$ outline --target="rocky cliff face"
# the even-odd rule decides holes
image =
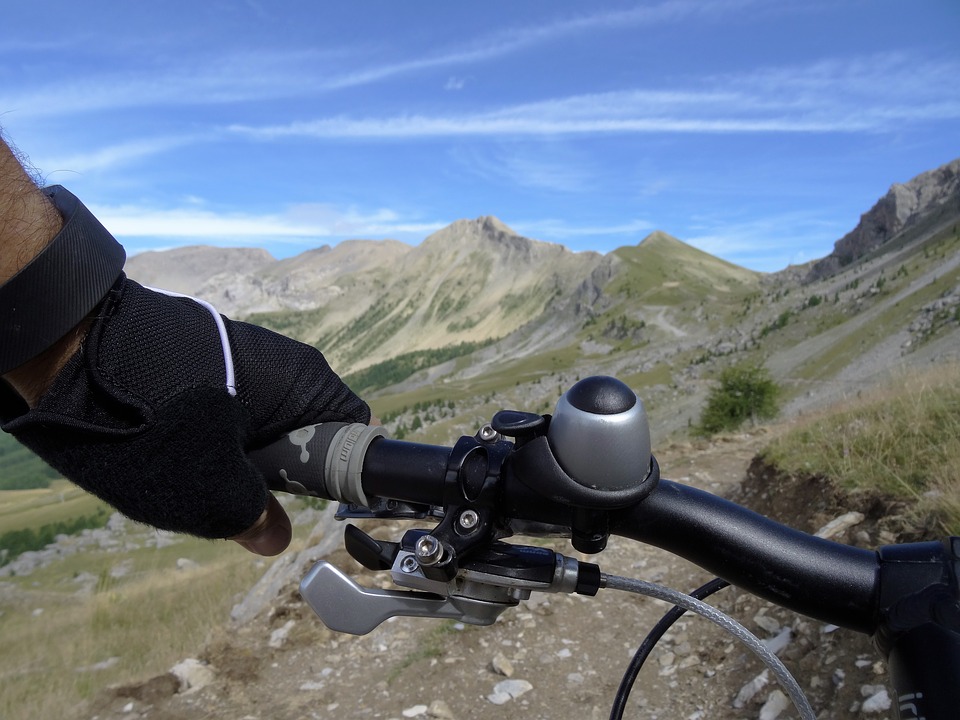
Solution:
[[[871,210],[861,216],[860,223],[848,234],[836,242],[834,250],[830,255],[814,264],[804,281],[811,282],[828,277],[882,245],[906,228],[948,206],[952,206],[954,210],[960,210],[960,158],[937,169],[923,173],[905,184],[894,184],[885,196],[878,201]]]

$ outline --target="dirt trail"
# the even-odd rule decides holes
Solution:
[[[503,615],[492,627],[479,628],[434,620],[394,619],[365,637],[335,635],[321,625],[290,588],[268,616],[241,626],[224,625],[197,654],[212,673],[205,687],[180,693],[169,675],[103,693],[76,717],[106,720],[201,718],[208,720],[298,720],[302,718],[447,718],[495,720],[511,717],[578,720],[607,717],[619,680],[635,648],[666,608],[662,603],[605,590],[595,598],[539,594]],[[793,707],[771,714],[780,701],[775,683],[755,682],[761,688],[739,708],[732,707],[736,695],[763,669],[748,652],[700,618],[684,618],[658,647],[642,673],[625,716],[651,718],[756,718],[766,705],[769,718],[797,718]],[[866,695],[879,695],[884,676],[867,639],[783,612],[729,588],[715,602],[764,638],[787,637],[781,656],[800,678],[822,718],[892,718],[892,711],[862,714]],[[744,435],[722,443],[670,446],[657,452],[665,477],[725,495],[736,490],[764,437]],[[597,560],[605,572],[638,577],[688,591],[709,579],[702,570],[653,548],[615,539]],[[370,587],[380,582],[339,550],[330,559]],[[397,538],[399,525],[380,529]],[[863,540],[876,541],[864,530]]]

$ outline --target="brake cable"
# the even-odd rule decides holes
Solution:
[[[654,648],[659,641],[675,622],[685,613],[687,609],[674,605],[650,631],[638,648],[624,674],[614,700],[610,715],[610,720],[621,720],[629,697],[641,669]],[[693,591],[690,596],[701,600],[729,586],[728,582],[720,578],[715,578]]]
[[[760,639],[735,620],[717,609],[693,597],[672,589],[644,581],[620,576],[601,574],[601,583],[603,587],[640,594],[662,600],[700,615],[735,637],[763,661],[772,672],[798,710],[802,720],[816,720],[816,716],[800,685],[787,669],[780,659],[765,646]]]

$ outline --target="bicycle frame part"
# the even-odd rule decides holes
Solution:
[[[879,552],[881,563],[881,597],[882,617],[875,639],[879,649],[888,657],[891,677],[898,701],[899,718],[913,720],[955,717],[960,710],[960,683],[958,679],[960,664],[960,590],[960,538],[954,537],[943,541],[884,547]]]

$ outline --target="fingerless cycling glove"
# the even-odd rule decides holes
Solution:
[[[369,422],[370,409],[335,375],[319,350],[256,326],[223,318],[235,371],[235,397],[227,391],[224,347],[213,314],[193,299],[160,295],[122,276],[105,298],[80,352],[70,360],[32,411],[4,382],[0,382],[0,419],[3,427],[65,476],[133,519],[161,528],[212,538],[235,536],[252,525],[266,506],[268,489],[262,476],[245,454],[302,425],[326,421]]]

